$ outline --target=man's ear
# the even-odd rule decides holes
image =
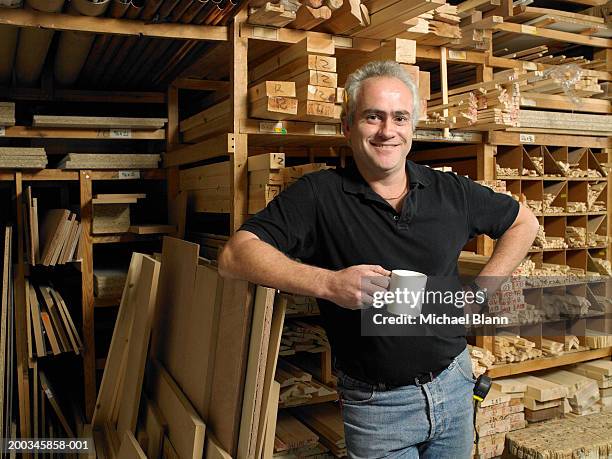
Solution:
[[[343,134],[348,141],[350,137],[350,129],[348,123],[348,121],[346,117],[341,118],[341,122]]]

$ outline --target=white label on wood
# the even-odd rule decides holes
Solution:
[[[521,25],[521,29],[522,33],[534,35],[537,35],[538,33],[537,28],[533,26],[525,25]]]
[[[267,39],[278,40],[278,29],[274,28],[262,27],[254,27],[253,30],[253,37],[256,38],[262,38]]]
[[[121,171],[118,171],[118,178],[121,179],[139,179],[140,177],[140,171],[136,170],[125,170]]]
[[[110,129],[110,138],[119,139],[127,139],[132,138],[132,133],[131,129]]]
[[[535,143],[535,135],[531,134],[521,134],[520,133],[519,138],[520,143]]]
[[[337,36],[333,36],[332,39],[333,42],[335,47],[346,48],[352,48],[353,46],[353,42],[352,38],[348,37]]]
[[[278,134],[287,134],[287,131],[282,122],[260,122],[259,127],[259,131],[262,132]]]
[[[4,137],[6,134],[6,132],[5,127],[0,127],[0,137]]]
[[[449,59],[462,60],[466,60],[467,56],[466,52],[464,51],[448,50],[448,57]]]
[[[315,124],[314,128],[315,134],[320,135],[336,135],[336,125],[324,124]]]

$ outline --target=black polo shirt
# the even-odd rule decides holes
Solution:
[[[249,231],[291,257],[298,258],[305,263],[332,270],[338,270],[354,265],[367,264],[380,265],[388,270],[403,269],[418,271],[431,276],[456,276],[458,255],[466,243],[477,235],[486,234],[495,239],[499,238],[515,220],[520,206],[511,197],[497,193],[466,178],[452,173],[443,173],[407,160],[407,169],[410,186],[400,214],[370,187],[355,167],[307,174],[274,199],[266,208],[247,221],[240,229]],[[361,336],[360,311],[343,308],[325,300],[318,299],[322,318],[336,361],[336,365],[352,377],[366,381],[400,385],[413,383],[415,376],[446,367],[466,346],[465,331],[449,336]]]

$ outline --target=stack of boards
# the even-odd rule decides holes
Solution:
[[[93,208],[92,234],[124,233],[130,231],[131,226],[130,211],[130,204],[136,203],[138,199],[144,199],[147,194],[137,193],[129,194],[96,194],[92,200]]]
[[[319,436],[319,442],[329,449],[334,456],[339,457],[343,457],[347,456],[344,428],[342,417],[339,407],[334,403],[325,403],[315,405],[298,407],[291,411],[294,415],[311,430]]]
[[[37,210],[31,214],[28,209],[28,214],[36,216],[30,222],[29,229],[30,243],[31,245],[30,254],[34,253],[34,257],[29,258],[33,264],[37,263],[46,266],[53,266],[57,264],[63,264],[71,261],[75,261],[80,258],[77,248],[81,239],[82,227],[80,222],[76,220],[77,216],[73,213],[66,209],[50,209],[45,216],[40,231],[40,238],[38,241],[38,233]],[[39,247],[41,247],[40,256],[37,256]]]
[[[56,289],[46,285],[34,286],[27,278],[25,282],[26,294],[26,307],[28,311],[28,328],[27,332],[29,357],[44,357],[50,354],[58,355],[64,352],[74,352],[79,355],[82,350],[83,345],[64,299]]]
[[[15,126],[15,104],[12,102],[0,102],[0,126],[2,127]]]
[[[307,372],[283,359],[279,359],[276,370],[275,379],[280,385],[279,407],[288,407],[295,406],[307,403],[316,403],[337,400],[337,392],[331,388],[313,379],[312,374]]]
[[[94,269],[94,296],[100,298],[120,298],[122,294],[127,276],[127,271],[119,269]]]
[[[156,169],[161,158],[159,154],[128,154],[94,153],[69,153],[58,163],[57,168],[62,169]]]
[[[283,410],[278,413],[275,433],[274,454],[274,458],[291,458],[295,457],[306,458],[314,456],[319,457],[330,450],[318,441],[320,437],[286,410]]]
[[[0,168],[12,168],[35,169],[44,169],[48,163],[47,156],[44,148],[9,147],[0,147]]]

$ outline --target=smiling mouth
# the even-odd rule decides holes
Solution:
[[[378,148],[390,148],[397,147],[400,145],[398,144],[382,144],[370,142],[371,145]]]

